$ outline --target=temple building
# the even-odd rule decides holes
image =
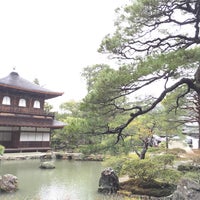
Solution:
[[[31,82],[26,80],[20,76],[17,72],[13,71],[7,76],[3,78],[0,78],[0,144],[5,147],[5,152],[40,151],[46,151],[50,149],[51,134],[54,129],[59,129],[64,128],[65,124],[59,121],[55,120],[54,113],[45,112],[44,106],[45,100],[57,97],[62,95],[63,93],[51,91]]]

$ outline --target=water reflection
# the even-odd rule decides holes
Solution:
[[[0,161],[0,173],[1,175],[9,173],[14,175],[18,177],[19,181],[19,189],[16,193],[10,194],[0,194],[0,199],[3,200],[68,200],[95,200],[120,199],[117,197],[112,198],[100,195],[97,192],[98,186],[98,182],[101,172],[103,168],[100,162],[93,162],[69,161],[65,160],[61,161],[55,161],[56,169],[45,170],[39,168],[40,162],[39,160],[24,160],[20,161]]]
[[[53,183],[52,184],[52,185],[47,186],[43,186],[40,190],[39,195],[40,199],[45,200],[50,200],[61,199],[59,200],[63,199],[67,200],[74,199],[74,200],[78,199],[78,194],[77,196],[76,191],[74,191],[69,188],[67,189],[64,185]]]

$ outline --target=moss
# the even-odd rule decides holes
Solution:
[[[150,182],[140,181],[142,180],[136,179],[131,179],[120,184],[120,188],[125,191],[130,192],[135,195],[144,195],[158,197],[162,197],[171,195],[175,190],[177,185],[160,182],[154,180]]]
[[[119,196],[120,195],[127,196],[131,196],[132,193],[129,191],[123,190],[122,190],[118,191]]]

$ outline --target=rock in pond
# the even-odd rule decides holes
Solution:
[[[112,168],[108,168],[104,169],[101,173],[101,176],[99,180],[99,185],[98,192],[107,194],[111,194],[116,193],[119,189],[119,181],[118,177]]]
[[[45,161],[47,162],[41,162],[40,167],[42,169],[54,169],[55,167],[54,163],[53,162],[49,162]]]
[[[15,176],[11,174],[6,174],[2,176],[0,176],[0,190],[6,192],[15,192],[18,188],[18,178]]]

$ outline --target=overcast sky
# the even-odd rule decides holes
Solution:
[[[53,102],[56,108],[62,102],[73,100],[77,101],[82,99],[86,93],[85,83],[81,77],[81,73],[83,68],[89,65],[106,62],[105,57],[97,53],[97,50],[103,37],[113,30],[115,15],[114,10],[125,2],[124,0],[35,0],[0,0],[0,78],[8,75],[15,67],[20,76],[32,82],[36,77],[42,86],[57,92],[64,92],[64,96],[56,98]]]

